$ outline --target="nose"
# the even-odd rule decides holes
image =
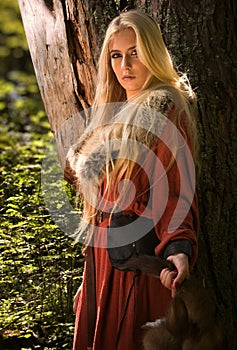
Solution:
[[[131,61],[128,55],[124,55],[121,62],[121,68],[126,69],[131,68]]]

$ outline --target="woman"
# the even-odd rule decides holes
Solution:
[[[194,94],[186,78],[178,75],[174,68],[159,28],[153,19],[141,12],[133,10],[121,14],[111,22],[107,30],[98,65],[98,84],[92,112],[92,121],[78,143],[71,148],[68,154],[68,161],[76,176],[76,185],[84,203],[83,215],[80,230],[81,236],[86,234],[85,249],[86,260],[83,281],[75,299],[76,323],[74,341],[74,350],[85,350],[89,344],[87,337],[91,322],[88,318],[88,309],[94,301],[88,300],[87,292],[90,288],[86,282],[91,276],[91,258],[94,262],[95,295],[96,305],[95,326],[93,330],[93,350],[129,350],[142,349],[141,328],[147,321],[153,321],[164,316],[172,296],[174,296],[178,285],[188,278],[190,269],[196,261],[197,253],[198,211],[194,186],[192,158],[190,152],[195,156],[196,144],[196,133],[194,115],[196,102]],[[152,221],[158,241],[153,252],[156,256],[170,260],[177,267],[175,272],[167,268],[163,269],[159,280],[142,272],[122,271],[112,266],[107,249],[107,229],[118,211],[125,218],[143,218]],[[120,244],[130,243],[130,225],[126,235],[128,241]],[[148,233],[143,231],[138,238]]]

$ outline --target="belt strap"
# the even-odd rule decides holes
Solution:
[[[96,216],[95,222],[97,225],[104,221],[104,220],[108,219],[112,219],[114,217],[127,216],[131,216],[135,215],[134,211],[130,210],[125,210],[113,213],[109,212],[110,211],[106,212],[99,210],[98,209]]]
[[[94,254],[94,251],[93,246],[89,246],[87,247],[86,256],[86,285],[87,307],[87,317],[88,339],[88,344],[87,348],[88,350],[93,349],[93,344],[95,328],[96,318],[96,300],[95,279]]]

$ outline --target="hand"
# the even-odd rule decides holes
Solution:
[[[162,284],[167,288],[171,290],[172,299],[176,294],[179,285],[181,285],[184,280],[189,278],[190,274],[189,269],[189,262],[188,257],[186,254],[182,253],[177,253],[179,254],[172,255],[167,258],[167,260],[170,260],[176,267],[176,271],[171,271],[170,269],[166,268],[161,271],[160,278]]]

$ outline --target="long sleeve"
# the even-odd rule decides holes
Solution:
[[[184,252],[188,251],[190,245],[190,265],[193,266],[197,257],[197,240],[199,227],[198,218],[198,210],[197,197],[195,189],[195,173],[192,155],[188,146],[180,131],[177,131],[173,123],[169,121],[161,138],[158,142],[155,150],[156,160],[154,163],[153,178],[152,201],[152,214],[155,225],[156,232],[160,240],[160,244],[155,248],[155,254],[161,256],[168,255],[167,250],[174,253],[182,252],[182,245],[184,248]],[[171,138],[174,137],[175,130],[175,141]],[[172,247],[171,242],[175,242]]]

